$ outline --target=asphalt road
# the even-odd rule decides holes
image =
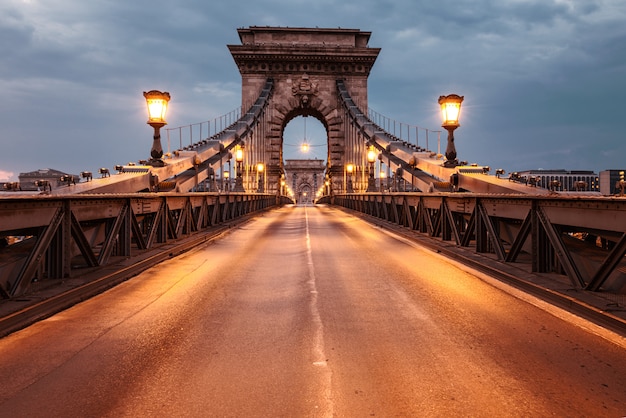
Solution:
[[[510,292],[434,253],[330,207],[284,207],[249,222],[218,241],[168,261],[103,294],[0,340],[0,417],[210,417],[292,417],[499,416],[620,417],[626,415],[626,342],[614,335],[596,330],[581,320]]]

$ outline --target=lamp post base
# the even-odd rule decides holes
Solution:
[[[456,159],[452,159],[454,160],[448,160],[444,161],[444,167],[449,168],[453,168],[458,166],[459,165],[459,161]]]
[[[369,192],[377,192],[375,177],[369,177],[368,180],[368,186],[366,191]]]
[[[164,161],[161,159],[151,159],[147,161],[147,165],[154,167],[163,167],[166,165]]]
[[[235,183],[234,192],[245,192],[245,190],[243,186],[243,180],[241,177],[237,177]]]

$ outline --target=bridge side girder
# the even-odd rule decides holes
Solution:
[[[131,258],[171,241],[176,241],[200,233],[210,227],[276,205],[285,203],[285,200],[274,195],[260,194],[220,194],[208,193],[178,194],[152,193],[113,196],[83,195],[32,197],[13,198],[0,200],[0,237],[5,238],[7,245],[0,250],[0,295],[6,298],[17,297],[29,291],[34,283],[43,283],[50,280],[58,280],[82,274],[87,269],[108,267],[117,257]],[[21,242],[10,243],[6,237],[24,236]]]
[[[452,240],[460,247],[474,247],[476,252],[486,254],[493,253],[498,261],[509,263],[530,263],[532,272],[541,273],[556,273],[566,276],[574,289],[626,294],[626,236],[623,232],[626,227],[626,204],[619,198],[589,197],[584,198],[523,196],[496,196],[477,194],[444,193],[432,194],[370,194],[343,194],[325,197],[323,201],[359,211],[444,241]],[[407,223],[405,214],[410,214],[414,222]],[[579,212],[577,217],[572,216],[574,207]],[[398,215],[389,214],[396,207]]]

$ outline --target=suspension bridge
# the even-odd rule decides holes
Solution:
[[[456,160],[453,120],[443,121],[449,137],[445,155],[429,149],[442,132],[398,123],[368,109],[367,79],[381,49],[368,46],[370,33],[355,29],[252,27],[238,29],[241,44],[228,46],[242,77],[242,108],[212,121],[163,130],[169,148],[163,153],[160,142],[164,120],[156,120],[152,158],[98,172],[37,193],[4,192],[0,198],[0,326],[5,337],[0,343],[3,355],[0,412],[24,411],[23,416],[51,409],[59,414],[132,415],[141,411],[162,414],[258,415],[344,416],[391,412],[408,415],[458,413],[508,415],[501,410],[506,403],[512,414],[567,414],[575,403],[577,413],[613,416],[626,412],[624,336],[626,332],[626,200],[580,189],[566,192],[543,187],[490,168]],[[327,157],[320,170],[299,176],[285,164],[283,131],[288,123],[301,115],[319,120],[327,132]],[[527,298],[536,298],[577,315],[597,331],[554,322],[560,314],[540,315]],[[75,334],[57,359],[45,340],[38,343],[36,330],[51,341],[61,338],[51,315],[108,290],[105,294],[60,314],[57,324]],[[64,389],[97,375],[93,391],[83,386],[73,400],[58,396],[53,381]],[[116,342],[130,351],[124,360],[91,364],[91,359],[106,355]],[[47,346],[39,355],[53,356],[47,366],[22,373],[41,345]],[[551,381],[550,372],[522,370],[527,360],[549,369],[563,384]],[[502,285],[517,295],[516,302],[496,294]],[[10,343],[19,335],[34,339],[21,348]],[[555,386],[554,395],[527,383],[536,379],[540,386]],[[107,319],[84,328],[80,325],[100,316]],[[315,198],[302,201],[302,191],[314,191]],[[450,268],[441,255],[462,264]],[[159,361],[153,365],[142,360],[149,354]],[[434,363],[434,372],[419,369]],[[458,388],[452,381],[457,377],[464,379]],[[453,94],[458,109],[463,98]],[[598,353],[584,357],[577,350]],[[558,334],[569,342],[559,346]],[[208,343],[211,353],[199,349]]]

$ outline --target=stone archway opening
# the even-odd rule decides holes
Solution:
[[[281,137],[281,156],[284,175],[291,188],[294,200],[299,204],[307,204],[313,202],[317,193],[324,183],[326,170],[329,164],[329,135],[327,126],[324,122],[323,116],[309,110],[305,112],[300,108],[295,108],[286,115]],[[302,149],[305,143],[308,150]]]
[[[302,116],[298,116],[287,122],[283,130],[282,139],[282,153],[283,163],[287,160],[310,159],[319,160],[323,160],[325,166],[328,160],[328,133],[327,129],[320,120],[314,117]]]
[[[300,190],[298,190],[296,200],[297,204],[311,204],[313,201],[313,193],[312,188],[310,184],[303,184],[300,188]]]

